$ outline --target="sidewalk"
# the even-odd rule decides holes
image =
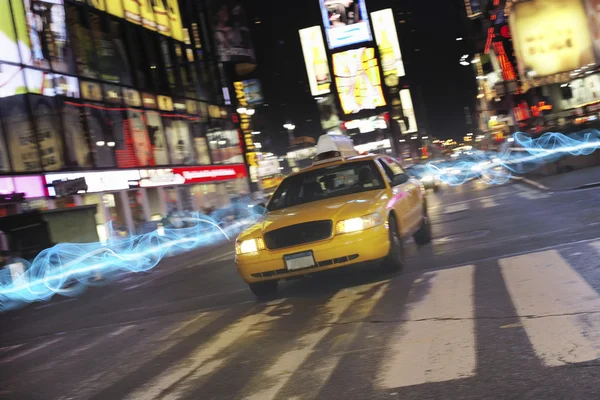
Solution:
[[[592,186],[600,185],[600,166],[581,169],[570,172],[548,176],[543,176],[513,177],[516,179],[533,186],[539,189],[553,191],[563,191],[577,189]]]

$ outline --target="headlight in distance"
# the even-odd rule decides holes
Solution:
[[[239,242],[236,246],[236,254],[240,255],[241,254],[255,253],[265,248],[263,238],[259,238],[257,239],[250,239]]]
[[[341,234],[362,231],[374,227],[383,223],[383,219],[379,213],[374,213],[361,217],[353,218],[345,220],[338,221],[336,225],[336,234]]]

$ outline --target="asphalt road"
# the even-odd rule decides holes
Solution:
[[[107,286],[91,288],[78,299],[58,298],[0,315],[0,398],[13,399],[369,399],[411,398],[420,399],[534,399],[549,398],[592,399],[600,396],[600,244],[600,189],[547,193],[519,183],[492,187],[475,181],[457,188],[446,188],[429,196],[430,215],[433,222],[434,243],[421,248],[409,244],[406,269],[392,276],[374,268],[350,268],[282,284],[278,297],[268,302],[257,302],[236,274],[231,244],[168,259],[149,274],[133,275]]]

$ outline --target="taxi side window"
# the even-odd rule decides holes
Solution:
[[[400,164],[396,161],[388,157],[387,157],[383,159],[385,163],[389,166],[392,171],[394,175],[399,175],[403,173],[404,173],[404,171]]]
[[[390,182],[393,180],[394,176],[394,174],[392,170],[387,164],[386,162],[385,162],[381,159],[378,160],[378,162],[381,166],[385,172]]]

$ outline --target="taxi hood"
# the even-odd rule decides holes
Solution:
[[[364,216],[380,210],[387,204],[388,197],[385,189],[374,190],[310,202],[269,212],[260,224],[260,229],[263,233],[291,225],[320,220],[333,220],[334,224],[338,221],[351,218]]]

